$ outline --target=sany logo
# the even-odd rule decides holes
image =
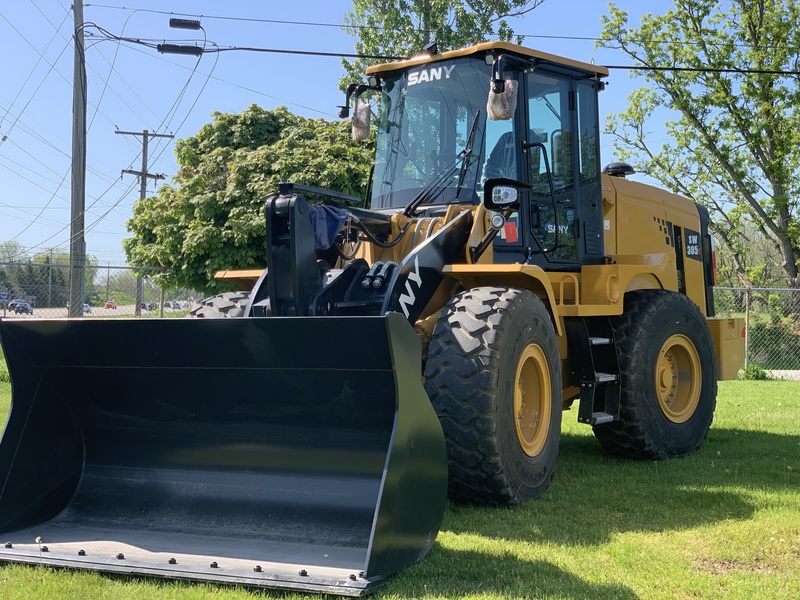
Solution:
[[[559,225],[559,230],[560,234],[565,234],[565,235],[570,233],[570,225]],[[555,228],[554,224],[547,224],[547,234],[555,234]]]
[[[422,280],[419,271],[418,256],[415,256],[414,265],[414,270],[409,274],[405,284],[406,292],[405,294],[401,294],[398,300],[402,310],[407,319],[409,316],[409,310],[414,304],[416,300],[415,293],[411,286],[412,281],[417,284],[417,288],[421,288]]]
[[[449,79],[451,74],[455,67],[455,65],[450,66],[446,66],[424,69],[420,71],[412,72],[408,73],[408,86],[412,86],[421,83],[430,81],[441,80],[444,75],[444,79]]]

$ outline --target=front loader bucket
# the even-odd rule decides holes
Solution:
[[[386,577],[425,556],[437,535],[446,502],[447,459],[441,427],[420,382],[421,346],[411,326],[398,314],[381,317],[337,317],[194,320],[0,320],[0,336],[12,381],[12,408],[0,445],[0,561],[27,563],[358,596],[382,586]]]

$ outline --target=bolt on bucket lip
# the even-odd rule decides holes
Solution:
[[[205,555],[194,552],[200,541],[179,533],[169,538],[144,532],[126,532],[113,541],[101,539],[108,532],[88,527],[61,528],[55,525],[47,525],[6,534],[0,547],[0,562],[7,562],[126,574],[132,574],[183,580],[351,596],[361,596],[371,593],[385,585],[385,577],[365,578],[363,571],[325,565],[325,554],[314,557],[314,564],[292,564],[263,560],[264,549],[257,544],[233,538],[214,538],[219,546],[220,555]],[[341,555],[343,549],[331,548],[328,555]],[[34,542],[37,537],[42,540],[41,545]],[[171,543],[173,551],[164,549]],[[272,547],[270,554],[279,549]]]

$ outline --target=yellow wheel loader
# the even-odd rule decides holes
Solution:
[[[193,309],[193,320],[0,320],[0,335],[13,385],[13,405],[0,448],[0,560],[358,596],[376,590],[393,573],[424,557],[436,539],[447,497],[457,502],[510,506],[545,493],[556,467],[562,413],[572,408],[609,453],[652,460],[686,455],[701,446],[712,422],[718,379],[734,378],[743,358],[742,320],[714,318],[713,247],[707,210],[681,197],[626,179],[633,169],[621,162],[600,167],[597,99],[607,69],[504,43],[494,42],[369,68],[367,84],[349,86],[341,116],[353,115],[355,139],[377,130],[376,161],[365,199],[288,182],[266,199],[266,270],[221,272],[217,277],[242,289],[209,299]]]

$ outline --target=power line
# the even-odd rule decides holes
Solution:
[[[110,72],[105,78],[103,90],[97,104],[96,110],[88,129],[89,131],[99,110],[106,88],[110,88],[113,94],[133,113],[143,121],[145,120],[136,110],[127,103],[125,97],[116,92],[109,84],[110,80],[112,74],[116,74],[119,78],[140,101],[143,105],[149,109],[149,105],[137,94],[135,89],[130,86],[122,75],[114,69],[119,45],[117,43],[117,51],[114,56],[114,60],[110,61],[100,52],[97,53],[110,67]],[[69,14],[67,9],[65,18],[59,26],[57,27],[52,23],[44,12],[31,0],[32,4],[56,31],[54,35],[59,35],[68,43],[72,40],[59,31]],[[103,77],[88,61],[86,66],[102,79]],[[123,25],[123,32],[128,22],[130,15]],[[151,109],[150,113],[157,118]]]
[[[273,48],[234,46],[218,46],[211,49],[202,49],[202,53],[218,53],[230,51],[244,51],[301,55],[346,58],[360,58],[392,61],[407,58],[402,56],[384,55],[375,55],[359,53],[353,53],[334,51],[329,52],[323,51],[297,50]],[[122,41],[147,47],[161,51],[172,45],[160,39],[136,38],[115,35],[96,25],[87,23],[87,27],[91,25],[102,35],[96,36],[88,32],[86,36]],[[194,48],[192,45],[187,47]]]
[[[31,247],[31,250],[42,246],[66,230],[70,228],[70,224],[63,226],[55,233],[41,242]],[[84,213],[92,208],[97,202],[117,185],[117,181],[107,188],[103,193],[98,196],[94,203],[87,208]],[[123,198],[133,189],[135,182],[130,184],[123,194]],[[68,245],[72,239],[70,236],[67,241],[62,243],[62,245]]]
[[[199,63],[200,57],[199,58],[186,83],[159,126],[160,129],[166,124],[168,127],[176,114],[181,101],[185,94],[196,70]],[[105,219],[112,211],[116,209],[129,192],[130,187],[116,202],[112,204],[108,210],[87,227],[81,227],[81,232],[87,232],[96,227],[98,223]],[[102,197],[116,185],[116,180],[105,192],[95,199],[93,203],[87,208],[83,208],[79,214],[73,215],[73,221],[77,218],[83,219],[84,215],[99,202]],[[39,218],[49,206],[52,201],[56,196],[58,191],[69,173],[68,171],[44,208],[39,212]],[[208,81],[208,77],[191,107],[178,128],[182,127],[195,105],[199,97]],[[66,229],[66,226],[53,235],[36,245],[34,248],[42,245]],[[14,238],[18,237],[37,222],[35,218],[27,227]],[[156,156],[156,161],[166,149],[166,145]],[[70,244],[74,243],[74,235],[70,234]],[[82,32],[86,26],[91,24],[85,24],[81,28]],[[99,113],[99,105],[98,105],[96,114]],[[217,61],[213,64],[216,66]]]
[[[43,190],[49,193],[50,190],[41,185],[37,182],[18,172],[11,168],[7,165],[0,162],[0,166],[13,173],[22,179]],[[55,196],[58,190],[52,194]],[[60,199],[65,200],[64,197]]]
[[[249,17],[236,17],[221,15],[208,15],[179,12],[161,11],[157,10],[96,4],[84,4],[88,7],[129,11],[194,18],[285,25],[347,29],[382,31],[400,31],[400,28],[383,27],[378,25],[361,25],[353,24],[269,19]],[[525,38],[572,41],[611,42],[616,41],[603,37],[567,35],[527,34],[514,33],[516,37]],[[731,45],[738,48],[758,48],[764,50],[772,48],[779,48],[797,52],[798,47],[788,46],[758,46],[740,43]],[[677,43],[682,45],[697,46],[698,42],[678,40],[665,40],[661,43]],[[724,46],[728,44],[724,42],[713,42],[704,40],[703,44]],[[625,40],[634,43],[643,43],[644,40],[633,39]]]
[[[0,18],[3,18],[12,28],[36,53],[47,64],[51,67],[48,72],[55,70],[56,74],[69,86],[72,87],[72,82],[59,71],[55,68],[58,58],[54,63],[50,63],[38,49],[35,45],[34,45],[0,12]],[[112,121],[105,115],[99,111],[99,107],[92,105],[93,108],[105,119],[112,125],[114,125]],[[69,47],[70,40],[67,40],[67,44],[61,54]]]
[[[56,59],[50,66],[50,68],[42,79],[34,92],[19,113],[17,117],[6,132],[0,139],[0,145],[6,140],[13,130],[17,122],[35,97],[50,74],[54,69],[58,61],[69,46],[68,43],[61,51]],[[40,54],[41,59],[44,59],[44,55]]]
[[[14,98],[6,111],[5,115],[0,120],[0,126],[8,115],[8,113],[14,105],[32,77],[39,65],[44,59],[44,55],[49,49],[58,34],[58,30],[47,44],[43,52],[39,56],[39,58],[36,63],[30,71],[25,81],[24,81],[17,94]],[[69,15],[67,14],[59,27],[64,23]],[[48,71],[43,80],[46,79],[50,71]],[[26,105],[26,106],[26,109],[29,103],[30,105],[30,99]],[[36,91],[41,87],[41,83]],[[8,19],[3,18],[8,22]],[[63,55],[64,50],[62,50]],[[34,92],[34,97],[36,92]]]
[[[228,46],[204,51],[211,52],[243,51],[256,52],[315,56],[349,58],[358,58],[382,60],[392,61],[407,58],[402,56],[380,55],[373,55],[358,53],[330,52],[318,51],[298,50],[252,47]]]
[[[37,141],[65,157],[70,158],[69,154],[57,146],[51,141],[40,134],[31,127],[25,124],[28,117],[19,113],[16,118],[16,129],[26,134]],[[59,140],[65,144],[70,143],[58,134],[37,121],[35,124],[45,130],[51,139]],[[97,168],[92,166],[88,169],[96,175],[104,178],[107,182],[113,179],[105,174]],[[15,143],[13,139],[9,138],[7,142],[21,149],[22,151],[27,153],[19,144]],[[93,160],[98,164],[102,165],[102,161]],[[108,165],[103,165],[109,169]],[[42,163],[39,158],[38,162]]]
[[[636,71],[675,72],[719,73],[730,74],[756,74],[779,75],[800,75],[800,71],[760,69],[755,69],[700,67],[661,67],[641,65],[642,66],[630,65],[608,65],[604,67],[608,69]]]
[[[333,52],[255,47],[227,46],[201,50],[201,54],[208,53],[218,53],[232,51],[242,51],[332,57],[377,59],[386,60],[401,60],[406,57],[395,56],[371,55],[356,53]],[[800,71],[738,68],[690,67],[660,67],[629,65],[608,65],[606,69],[629,70],[644,70],[659,71],[725,73],[747,74],[800,75]],[[102,29],[103,34],[117,40],[157,49],[165,44],[157,44],[153,41],[137,38],[128,38],[114,35]]]
[[[209,74],[206,75],[216,81],[239,88],[252,93],[289,105],[294,106],[313,112],[328,116],[335,116],[335,113],[323,111],[310,107],[285,99],[267,94],[261,91]],[[173,61],[169,61],[165,58],[159,55],[154,56],[150,53],[142,49],[135,46],[130,46],[129,49],[131,50],[173,65],[183,69],[190,70],[190,68]]]
[[[356,29],[374,29],[381,30],[387,28],[357,25],[350,25],[327,23],[269,19],[242,17],[235,17],[219,15],[202,15],[180,12],[162,11],[150,9],[145,9],[94,4],[85,4],[86,7],[133,11],[154,14],[158,14],[172,16],[190,17],[200,19],[208,19],[260,23],[286,25],[313,26],[331,28],[341,28],[348,27]]]

